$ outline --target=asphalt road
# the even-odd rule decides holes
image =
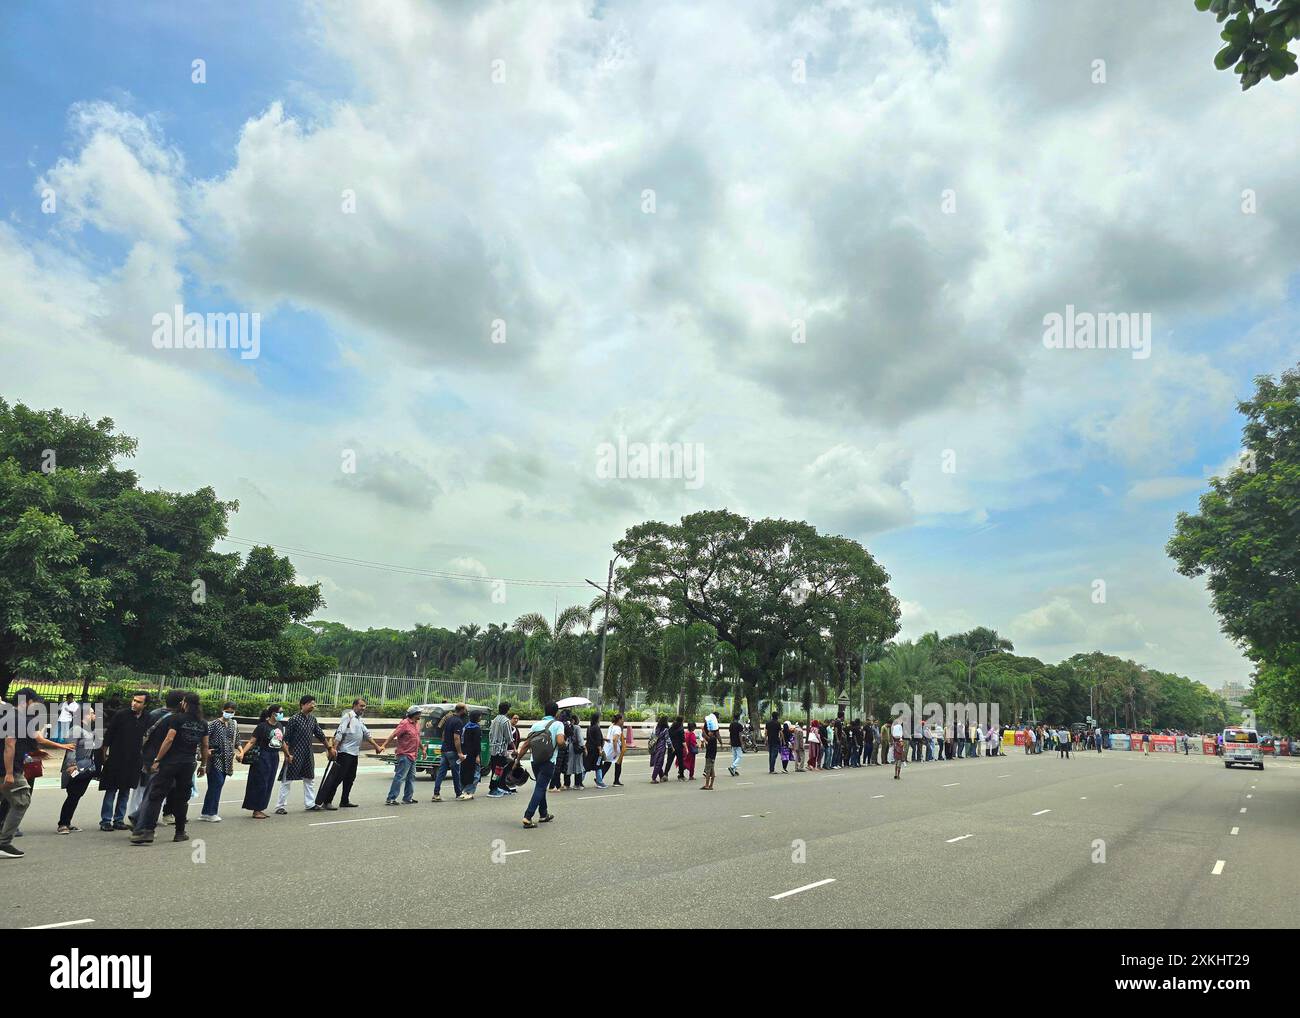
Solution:
[[[99,833],[94,790],[81,803],[78,835],[54,835],[62,792],[42,781],[23,826],[24,860],[0,862],[0,928],[84,923],[92,928],[236,926],[463,927],[470,908],[488,925],[568,925],[596,908],[610,925],[738,927],[1155,927],[1294,926],[1300,909],[1294,854],[1300,827],[1300,762],[1269,760],[1264,771],[1224,768],[1218,759],[1122,753],[1026,756],[1013,750],[1008,757],[910,765],[899,782],[887,768],[769,776],[765,756],[747,756],[741,778],[719,774],[717,791],[701,792],[701,781],[652,786],[642,757],[624,771],[624,788],[551,793],[556,822],[526,831],[519,824],[527,796],[460,802],[429,803],[431,781],[417,780],[418,805],[385,807],[385,773],[363,772],[353,793],[362,809],[306,814],[296,785],[289,815],[255,822],[239,809],[243,781],[227,783],[221,824],[191,823],[189,834],[202,844],[173,844],[165,827],[153,847],[129,847],[126,833]]]

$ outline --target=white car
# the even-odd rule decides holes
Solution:
[[[1263,756],[1257,731],[1251,728],[1228,728],[1223,730],[1223,757],[1225,768],[1230,768],[1237,764],[1252,765],[1260,770],[1264,769]]]

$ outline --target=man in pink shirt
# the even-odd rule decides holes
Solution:
[[[419,706],[409,707],[404,718],[396,727],[393,733],[379,749],[384,752],[390,742],[396,742],[395,772],[385,805],[398,805],[397,797],[399,790],[403,790],[402,804],[415,804],[414,785],[415,763],[420,747],[419,724],[422,712]]]

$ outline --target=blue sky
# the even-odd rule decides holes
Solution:
[[[677,3],[434,4],[249,3],[190,9],[162,3],[14,3],[0,11],[0,350],[6,398],[111,417],[142,441],[137,466],[148,485],[182,489],[207,484],[241,503],[235,536],[480,580],[415,576],[297,555],[298,569],[326,591],[326,616],[360,626],[503,621],[585,596],[580,578],[601,575],[610,544],[635,522],[715,507],[800,518],[863,541],[893,575],[907,636],[990,624],[1047,661],[1097,648],[1217,684],[1246,677],[1250,666],[1220,634],[1200,584],[1176,575],[1163,551],[1178,510],[1193,510],[1208,477],[1233,463],[1250,379],[1296,362],[1295,83],[1240,91],[1210,64],[1218,32],[1188,4],[1134,11],[1117,0],[1085,4],[861,3],[843,10],[761,1],[729,14]],[[179,303],[188,311],[261,314],[262,355],[152,349],[149,319]],[[1065,308],[1152,314],[1153,355],[1044,349],[1041,321]],[[690,443],[704,451],[705,484],[599,477],[595,450],[618,440]],[[578,587],[512,587],[504,604],[490,598],[492,577],[564,580]],[[42,185],[58,195],[57,214],[41,213]],[[192,60],[206,61],[206,83],[191,82]]]

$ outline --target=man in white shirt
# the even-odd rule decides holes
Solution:
[[[354,808],[358,805],[349,800],[357,770],[359,756],[363,743],[368,742],[376,754],[380,748],[361,719],[368,704],[364,698],[354,700],[350,710],[344,712],[334,736],[336,756],[329,766],[329,771],[324,780],[316,802],[325,810],[333,811],[340,807],[333,806],[334,792],[342,785],[341,807]]]

